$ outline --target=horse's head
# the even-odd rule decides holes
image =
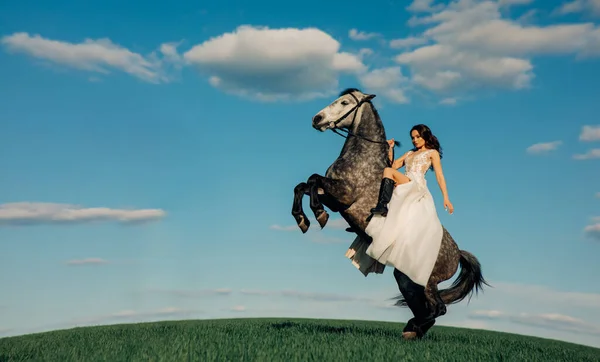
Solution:
[[[349,128],[352,124],[354,120],[354,116],[360,107],[364,103],[369,101],[376,96],[372,94],[365,94],[357,89],[351,88],[342,92],[338,98],[315,115],[312,120],[312,127],[322,132],[331,128]]]

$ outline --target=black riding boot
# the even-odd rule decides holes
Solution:
[[[387,206],[391,199],[395,184],[394,180],[386,177],[382,179],[379,192],[379,196],[378,203],[371,211],[371,215],[367,219],[368,222],[374,215],[378,214],[386,217],[388,211]]]

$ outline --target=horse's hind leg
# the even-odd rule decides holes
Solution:
[[[438,284],[451,278],[456,272],[458,268],[460,255],[458,248],[456,244],[451,237],[445,228],[439,254],[425,289],[425,295],[431,307],[433,319],[446,314],[447,310],[446,306],[440,295],[438,288]]]
[[[407,323],[403,331],[403,336],[408,339],[413,338],[422,338],[435,323],[435,318],[431,317],[432,313],[427,306],[427,301],[425,296],[423,287],[415,283],[406,275],[397,269],[394,269],[394,276],[398,285],[399,289],[402,294],[407,305],[414,315]]]
[[[435,278],[430,278],[425,289],[425,296],[430,306],[430,311],[431,313],[430,318],[436,318],[446,314],[447,308],[439,293],[438,286],[439,281]]]
[[[306,233],[310,226],[310,222],[305,214],[303,210],[302,203],[303,196],[309,192],[309,187],[307,183],[303,182],[297,185],[294,189],[294,197],[292,209],[292,214],[295,219],[297,224],[300,228],[303,233]]]

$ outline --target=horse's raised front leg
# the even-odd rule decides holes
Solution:
[[[335,200],[335,204],[349,206],[352,202],[351,196],[352,194],[351,189],[343,180],[336,180],[316,174],[312,174],[308,179],[307,182],[309,190],[310,200],[310,207],[322,229],[326,224],[329,217],[328,213],[324,210],[324,206],[319,197],[319,190],[322,190],[323,194],[329,198]]]
[[[310,226],[310,222],[305,214],[303,210],[302,203],[303,196],[306,194],[309,194],[309,187],[307,183],[301,181],[294,189],[294,197],[292,209],[292,214],[295,219],[297,224],[300,228],[303,233],[306,233]]]

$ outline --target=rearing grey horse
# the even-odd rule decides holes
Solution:
[[[344,130],[348,135],[339,156],[327,170],[325,176],[313,173],[306,182],[301,182],[295,187],[292,214],[303,233],[309,229],[310,223],[303,210],[302,201],[304,195],[310,195],[310,207],[322,229],[327,223],[329,216],[324,207],[340,214],[351,227],[346,230],[357,234],[355,245],[368,245],[373,240],[365,231],[370,210],[377,202],[379,187],[384,168],[389,166],[388,149],[384,127],[376,109],[371,102],[375,95],[363,93],[354,87],[343,91],[336,100],[313,117],[312,127],[322,132],[330,129],[337,133]],[[446,305],[457,303],[481,289],[483,284],[488,285],[482,276],[480,264],[475,256],[459,248],[447,230],[443,227],[443,237],[439,253],[431,275],[425,287],[418,285],[398,269],[394,269],[394,276],[401,294],[396,304],[400,306],[408,306],[414,315],[408,322],[403,332],[403,337],[409,339],[422,337],[435,323],[436,318],[446,313]],[[438,290],[438,284],[451,278],[457,271],[460,263],[461,269],[460,273],[455,281],[448,289]],[[383,271],[383,265],[379,264],[378,274]]]

